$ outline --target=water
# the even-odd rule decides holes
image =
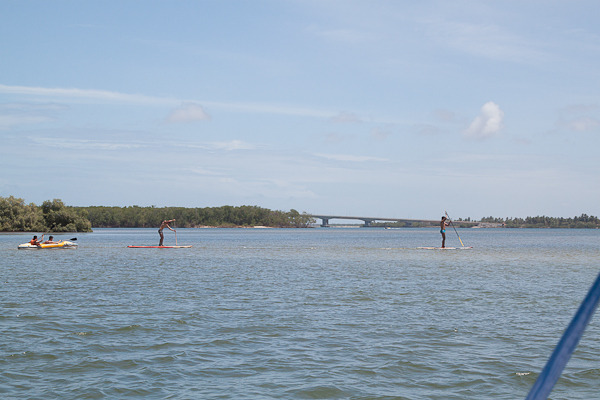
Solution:
[[[463,242],[474,250],[440,251],[416,250],[417,246],[437,246],[441,240],[436,229],[178,229],[178,245],[193,244],[191,249],[127,249],[125,245],[156,245],[159,237],[155,229],[99,229],[90,234],[64,235],[62,239],[78,236],[79,250],[17,251],[17,245],[28,241],[32,235],[0,234],[0,394],[2,398],[58,398],[315,399],[524,399],[600,269],[600,231],[594,230],[459,229]],[[592,320],[579,346],[550,397],[554,399],[592,399],[600,397],[600,324]],[[449,246],[460,245],[453,231],[447,233]],[[174,234],[167,231],[165,244],[174,244]]]

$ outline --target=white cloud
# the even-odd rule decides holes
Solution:
[[[256,146],[239,140],[231,140],[233,141],[221,142],[216,142],[210,143],[215,149],[228,150],[251,150],[256,148]]]
[[[496,103],[489,101],[481,109],[481,114],[475,118],[469,127],[463,131],[463,136],[470,139],[476,139],[480,140],[489,138],[495,135],[504,127],[502,121],[504,117],[504,113]]]
[[[176,144],[176,146],[186,147],[191,148],[196,148],[208,150],[224,150],[228,151],[235,150],[253,150],[260,147],[249,143],[238,140],[230,140],[232,141],[220,142],[210,142],[198,144]]]
[[[63,111],[69,108],[63,104],[51,103],[4,103],[0,105],[0,112],[42,112]]]
[[[68,107],[60,104],[50,103],[5,103],[0,105],[0,130],[4,130],[9,129],[15,126],[55,121],[54,113],[68,109]]]
[[[434,18],[425,22],[430,26],[430,35],[440,43],[466,53],[495,60],[523,63],[541,60],[546,60],[550,57],[540,49],[541,45],[518,35],[495,24],[459,22],[449,21]]]
[[[440,121],[445,122],[454,122],[455,120],[455,114],[452,112],[448,110],[443,109],[439,109],[434,111],[434,114]]]
[[[388,159],[372,157],[364,156],[345,155],[329,154],[315,153],[315,156],[338,161],[350,161],[354,162],[377,161],[389,161]]]
[[[386,140],[388,136],[389,136],[393,133],[392,132],[388,130],[380,128],[373,128],[370,134],[373,139],[377,141],[381,141],[381,142]]]
[[[0,84],[0,93],[17,94],[22,95],[48,97],[71,98],[80,98],[92,100],[100,100],[121,103],[148,104],[172,104],[178,101],[170,98],[162,98],[140,95],[133,95],[103,90],[96,90],[72,88],[47,88],[37,87],[9,86]]]
[[[586,113],[598,110],[600,109],[600,106],[599,106],[595,104],[575,104],[565,107],[563,110],[564,112],[573,114],[573,113],[577,114],[578,113]]]
[[[181,170],[184,171],[188,171],[198,175],[217,176],[221,176],[226,175],[226,172],[220,171],[216,171],[199,167],[188,167],[190,168],[185,168]]]
[[[94,140],[85,140],[63,139],[65,138],[58,139],[55,137],[40,137],[38,138],[29,138],[29,140],[39,144],[51,147],[62,148],[85,150],[119,150],[136,148],[149,147],[147,145],[139,143],[118,143]]]
[[[430,136],[435,135],[440,133],[441,131],[439,128],[433,125],[427,124],[421,124],[414,126],[414,130],[417,134],[425,136]]]
[[[584,116],[577,118],[567,121],[559,123],[564,126],[573,131],[581,132],[585,132],[594,130],[600,126],[600,121],[594,118]]]
[[[596,118],[589,116],[591,114],[597,116],[597,112],[600,108],[597,104],[572,104],[560,110],[562,115],[557,121],[555,126],[558,128],[564,128],[576,132],[587,132],[597,130],[600,126],[600,120]]]
[[[191,102],[185,102],[181,104],[181,106],[171,111],[171,112],[166,118],[164,122],[167,123],[181,123],[201,121],[210,120],[211,116],[207,113],[201,105]]]
[[[133,95],[124,93],[101,90],[96,90],[72,88],[51,88],[0,85],[0,93],[20,95],[34,97],[87,100],[89,102],[98,102],[120,104],[171,106],[184,103],[194,103],[201,102],[207,106],[231,112],[240,112],[304,116],[326,118],[332,115],[334,111],[315,109],[292,105],[249,102],[240,103],[232,102],[219,102],[200,100],[179,99],[168,97],[158,97],[142,95]]]
[[[0,130],[6,130],[11,128],[15,126],[29,124],[35,124],[52,121],[54,119],[46,116],[20,115],[0,115]]]
[[[327,143],[333,143],[335,144],[353,140],[355,138],[354,135],[346,134],[340,134],[336,132],[329,132],[331,133],[324,134],[324,141]]]
[[[362,123],[362,121],[355,113],[345,112],[343,111],[338,114],[330,118],[330,121],[334,123]]]

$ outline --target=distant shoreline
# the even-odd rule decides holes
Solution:
[[[392,230],[437,229],[435,226],[413,227],[365,227],[361,225],[338,225],[334,226],[323,227],[319,226],[311,226],[303,228],[289,227],[246,226],[199,226],[180,228],[176,229],[308,229],[312,228],[327,229],[359,229],[363,228],[367,229]],[[596,229],[600,229],[599,227],[592,228],[578,227],[568,228],[570,227],[481,227],[475,226],[473,227],[457,227],[457,229],[483,229],[487,230],[492,229],[527,229],[550,230],[557,230],[562,229],[569,230],[578,229],[583,230]],[[158,229],[158,227],[93,227],[93,229],[121,229],[125,230],[130,229],[147,229],[151,230]],[[38,234],[42,231],[0,231],[0,235],[21,234],[27,234],[29,235]],[[51,234],[60,236],[78,234],[93,233],[93,231],[89,232],[79,232],[75,231],[67,232],[58,232],[50,231],[45,233],[46,235]]]
[[[66,205],[59,199],[44,201],[41,206],[31,203],[26,205],[23,199],[11,196],[0,198],[0,232],[88,232],[95,228],[157,228],[165,220],[172,220],[171,228],[191,227],[201,229],[228,228],[308,228],[318,226],[317,219],[321,218],[326,225],[349,228],[363,225],[345,224],[329,224],[329,220],[342,219],[353,219],[364,220],[369,227],[392,228],[439,227],[439,220],[409,220],[391,219],[398,222],[385,221],[373,218],[327,217],[291,209],[287,211],[273,210],[257,206],[230,206],[189,208],[185,207],[148,207],[130,206],[126,207],[102,206],[75,207]],[[496,218],[491,216],[482,218],[479,221],[459,218],[452,221],[454,227],[503,228],[568,229],[599,229],[600,219],[592,215],[582,214],[571,218],[541,216],[521,218]]]

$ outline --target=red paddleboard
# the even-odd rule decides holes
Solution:
[[[473,247],[471,246],[469,247],[443,247],[445,248],[437,247],[417,247],[417,249],[434,250],[463,250],[472,249]]]
[[[135,246],[131,245],[126,247],[131,248],[154,248],[158,249],[179,248],[189,248],[193,247],[191,245],[183,246]]]

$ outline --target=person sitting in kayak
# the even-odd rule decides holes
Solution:
[[[165,227],[171,230],[172,231],[177,232],[169,226],[169,223],[173,222],[176,220],[174,219],[170,220],[163,220],[159,228],[158,232],[160,236],[159,246],[163,246],[164,235],[163,234],[163,230]]]
[[[445,228],[450,225],[450,222],[446,222],[446,218],[447,219],[444,215],[441,219],[440,226],[440,232],[442,236],[442,243],[441,247],[444,248],[445,248],[445,243],[446,237],[445,232]]]
[[[62,240],[57,242],[55,241],[53,241],[53,236],[49,236],[49,239],[42,244],[57,244],[61,242],[62,242]]]
[[[44,233],[38,241],[37,236],[38,235],[34,235],[32,240],[30,242],[31,245],[39,246],[43,239],[44,235]]]

